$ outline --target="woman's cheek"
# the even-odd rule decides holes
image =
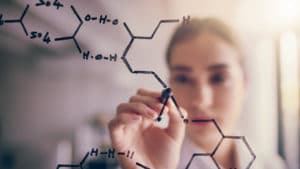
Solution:
[[[215,111],[219,113],[218,116],[222,122],[224,127],[229,131],[232,126],[234,126],[239,116],[241,107],[242,95],[241,90],[239,86],[226,86],[228,87],[222,89],[218,91],[218,93],[215,97]]]
[[[186,103],[184,102],[189,102],[191,99],[191,95],[193,92],[193,88],[186,86],[181,86],[173,85],[173,89],[172,87],[173,93],[176,99],[180,105],[184,105]]]
[[[183,91],[183,90],[179,92],[178,95],[174,94],[175,97],[178,101],[179,105],[186,109],[189,107],[189,103],[191,103],[191,98],[189,92],[190,91]]]
[[[217,89],[214,93],[214,107],[219,111],[217,112],[222,112],[222,114],[226,114],[226,116],[227,116],[234,111],[237,106],[237,102],[239,98],[237,96],[237,90],[236,92],[234,86],[230,85],[231,86],[222,87]]]

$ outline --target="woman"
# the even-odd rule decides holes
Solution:
[[[222,130],[225,135],[235,135],[235,129],[237,121],[241,112],[245,96],[247,85],[243,62],[243,56],[238,43],[230,29],[224,24],[218,20],[210,18],[205,19],[194,19],[188,24],[183,24],[178,27],[172,37],[167,50],[166,58],[170,74],[169,83],[175,97],[181,107],[181,111],[187,116],[189,120],[197,120],[214,119]],[[169,100],[165,111],[169,116],[169,123],[168,127],[163,129],[157,126],[156,119],[162,107],[160,100],[161,92],[152,91],[144,89],[139,89],[136,94],[130,98],[129,102],[120,104],[117,109],[117,115],[110,123],[110,128],[112,143],[116,150],[122,151],[131,150],[135,152],[134,161],[125,157],[120,158],[121,166],[126,169],[138,168],[134,162],[139,162],[152,169],[166,169],[185,168],[187,165],[193,153],[212,153],[217,144],[220,139],[220,134],[213,123],[192,123],[184,124],[174,104]],[[233,139],[222,143],[222,145],[214,155],[214,158],[219,166],[225,169],[246,167],[248,164],[242,164],[243,160],[242,155],[238,152],[239,147]],[[267,160],[261,160],[259,155],[252,168],[283,168],[282,161],[272,158],[272,163]],[[199,159],[193,161],[190,167],[197,166],[197,168],[216,168],[215,164],[206,162],[210,160]]]

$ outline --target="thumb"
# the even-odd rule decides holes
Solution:
[[[169,99],[167,105],[169,109],[168,113],[169,117],[169,124],[167,128],[166,127],[166,131],[170,137],[171,136],[174,140],[178,140],[182,141],[185,134],[185,130],[186,124],[184,123],[184,119],[180,116],[181,112],[184,117],[187,117],[187,112],[182,108],[177,109],[177,108],[171,99]]]

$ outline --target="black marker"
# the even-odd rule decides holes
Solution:
[[[165,101],[166,100],[170,98],[172,94],[172,92],[171,88],[165,88],[162,92],[160,100],[161,103],[163,104]]]
[[[172,92],[171,88],[165,88],[162,92],[160,99],[160,101],[163,105],[163,106],[162,110],[161,110],[159,115],[157,119],[158,122],[161,121],[162,118],[161,117],[167,103],[168,99],[172,96]]]

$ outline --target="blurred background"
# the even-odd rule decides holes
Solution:
[[[125,65],[120,58],[130,40],[130,36],[123,25],[125,21],[133,34],[141,36],[150,36],[160,19],[180,19],[184,16],[199,17],[216,17],[223,20],[237,31],[241,38],[247,55],[246,62],[248,70],[249,86],[248,96],[240,123],[243,132],[253,149],[257,153],[262,152],[279,153],[291,169],[299,169],[299,118],[300,72],[299,63],[300,17],[300,0],[227,0],[223,1],[213,0],[186,0],[118,1],[96,0],[87,1],[71,0],[64,0],[60,1],[64,6],[57,10],[56,6],[36,6],[37,0],[0,0],[0,20],[11,20],[20,18],[27,4],[31,5],[23,21],[29,35],[27,37],[20,23],[6,23],[0,24],[0,158],[0,169],[54,169],[58,163],[78,163],[91,148],[101,145],[109,146],[109,138],[106,126],[108,121],[114,116],[116,106],[121,102],[125,102],[139,87],[161,90],[159,83],[151,76],[130,74]],[[164,59],[165,47],[177,23],[162,24],[152,40],[136,40],[127,55],[130,63],[135,69],[154,70],[166,81],[167,75]],[[90,51],[92,55],[100,54],[104,55],[117,54],[117,62],[92,59],[84,60],[73,40],[53,41],[58,37],[72,36],[80,22],[71,9],[72,4],[84,22],[76,35],[76,39],[83,52]],[[111,19],[118,19],[119,24],[100,24],[96,21],[87,21],[83,19],[88,15],[95,16],[106,15]],[[42,38],[30,39],[32,31],[41,32],[44,36],[47,31],[52,43],[46,44]]]

